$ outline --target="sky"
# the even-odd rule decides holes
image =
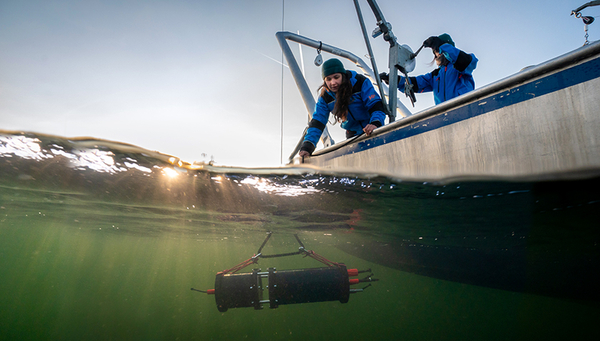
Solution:
[[[367,61],[367,51],[352,0],[262,0],[176,1],[0,0],[0,130],[16,130],[71,137],[85,136],[128,143],[178,157],[189,162],[214,160],[216,165],[251,167],[271,167],[285,164],[308,121],[308,114],[288,68],[281,65],[282,53],[274,34],[282,29],[350,51]],[[584,42],[584,24],[569,13],[588,0],[473,0],[402,2],[394,0],[378,0],[379,5],[399,42],[416,50],[428,36],[449,33],[459,49],[477,55],[479,62],[474,74],[477,89],[511,75],[524,67],[541,63],[582,46]],[[321,83],[320,69],[313,64],[317,51],[303,46],[302,53],[307,81],[314,94]],[[389,44],[380,37],[370,40],[380,72],[386,69]],[[417,58],[413,76],[433,71],[431,50],[425,48]],[[416,113],[433,105],[433,94],[418,94],[415,107],[400,93],[403,104]],[[365,0],[359,0],[369,34],[375,27],[375,18]],[[589,41],[600,40],[600,20],[588,27]],[[335,141],[345,139],[343,129],[336,125],[328,127]],[[596,17],[600,14],[599,6],[584,9],[582,14]],[[296,57],[300,61],[300,46],[290,43]],[[343,61],[347,69],[357,70],[351,62]],[[334,56],[324,53],[325,60]]]

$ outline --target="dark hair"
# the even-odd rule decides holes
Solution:
[[[346,73],[342,73],[342,81],[338,90],[336,94],[336,102],[333,109],[332,113],[336,119],[337,122],[342,122],[346,119],[348,112],[348,108],[351,102],[352,92],[352,85]],[[319,88],[321,98],[325,95],[326,91],[330,91],[326,84],[325,80]]]
[[[430,66],[430,67],[434,65],[436,60],[439,59],[440,61],[440,66],[445,66],[449,64],[449,62],[445,57],[443,54],[439,53],[437,58],[434,53],[434,59],[427,65]]]

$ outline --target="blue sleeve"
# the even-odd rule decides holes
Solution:
[[[320,96],[315,106],[315,110],[312,116],[311,122],[309,123],[309,127],[305,136],[304,142],[310,142],[315,148],[319,140],[328,121],[330,112],[327,105],[323,99]]]
[[[474,54],[468,54],[464,52],[449,44],[443,44],[440,48],[440,53],[442,53],[445,57],[459,72],[467,74],[471,74],[476,67],[478,60]]]
[[[414,93],[429,92],[433,90],[433,75],[430,73],[426,74],[414,77],[409,77],[409,78],[414,86],[416,81],[416,88],[413,88]],[[400,80],[398,84],[398,89],[403,92],[405,88],[405,78],[400,76]]]
[[[370,80],[366,78],[362,85],[361,91],[361,95],[363,102],[370,113],[371,117],[369,123],[374,123],[372,122],[378,121],[382,127],[385,123],[385,119],[386,115],[383,110],[384,110],[383,104],[380,97],[374,88]]]

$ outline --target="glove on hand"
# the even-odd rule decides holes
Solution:
[[[388,74],[384,72],[382,73],[380,73],[379,76],[382,81],[389,85],[389,74]]]
[[[426,47],[430,48],[435,51],[438,52],[439,52],[439,47],[444,44],[444,40],[443,42],[439,37],[435,36],[431,36],[423,42],[423,46]]]

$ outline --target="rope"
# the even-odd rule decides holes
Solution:
[[[299,251],[289,253],[270,255],[263,255],[261,252],[264,247],[270,238],[273,232],[268,232],[267,236],[260,247],[258,251],[253,257],[248,259],[229,269],[227,269],[217,273],[217,275],[235,273],[252,264],[258,263],[258,258],[273,258],[291,256],[296,255],[303,254],[312,258],[328,266],[341,266],[343,264],[331,261],[320,255],[311,250],[305,250],[304,246],[297,234],[293,234],[301,247]]]
[[[341,264],[336,262],[331,261],[320,255],[311,250],[307,250],[309,251],[305,251],[306,255],[328,266],[341,266]]]
[[[259,255],[257,255],[231,268],[217,273],[217,275],[221,274],[225,274],[234,273],[246,267],[251,264],[256,263],[257,263]]]

